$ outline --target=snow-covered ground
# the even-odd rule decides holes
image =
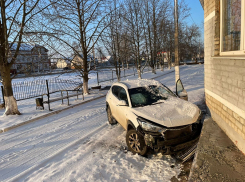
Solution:
[[[4,110],[0,110],[0,130],[4,131],[5,129],[21,123],[47,114],[51,112],[49,111],[48,110],[48,105],[44,103],[44,110],[36,110],[36,107],[35,98],[19,101],[17,102],[19,111],[23,114],[20,116],[3,116]],[[82,100],[81,94],[77,100],[77,97],[73,97],[69,98],[69,104],[71,105],[75,105],[94,98],[104,95],[108,92],[106,91],[99,91],[93,90],[90,95],[85,95],[84,100]],[[56,78],[58,75],[58,78],[65,79],[65,80],[70,79],[75,80],[77,77],[77,73],[69,73],[71,74],[53,75],[38,78],[36,77],[18,79],[14,79],[14,82],[18,83],[21,82],[29,81],[37,79],[45,79]],[[56,111],[62,109],[67,108],[67,100],[65,99],[63,105],[61,100],[50,104],[50,108],[54,111]],[[171,70],[167,70],[163,72],[159,70],[158,70],[156,75],[152,74],[149,70],[149,72],[145,72],[142,76],[144,78],[151,78],[165,74],[166,74],[173,71],[173,69]],[[98,85],[97,84],[97,78],[96,73],[91,73],[89,83],[89,87]],[[111,70],[107,70],[107,73],[109,76],[105,74],[106,70],[104,70],[102,75],[101,78],[106,79],[110,77],[111,75]],[[111,81],[109,81],[101,83],[102,87],[109,85],[113,84],[112,83]],[[127,77],[121,79],[137,79],[137,75],[134,75]],[[52,98],[56,97],[56,95],[52,94],[51,97]],[[47,100],[47,97],[45,95],[44,100]],[[132,69],[131,71],[128,72],[132,72]],[[59,94],[60,96],[60,93],[56,93]]]
[[[125,132],[120,125],[111,126],[107,124],[107,118],[105,110],[105,98],[101,98],[45,118],[37,121],[0,134],[0,181],[170,181],[172,177],[178,178],[182,166],[169,156],[165,156],[152,154],[147,158],[132,154],[126,150]],[[203,65],[194,65],[192,66],[181,66],[180,73],[182,81],[188,93],[190,101],[194,103],[199,104],[203,102],[204,96]],[[3,115],[0,119],[1,123],[21,121],[26,117],[34,117],[40,112],[44,114],[49,112],[47,110],[41,111],[35,111],[34,105],[23,104],[20,109],[23,114],[22,116],[13,116],[7,117]],[[159,76],[158,80],[174,90],[174,72],[162,76],[160,71],[156,75],[149,73],[144,74],[143,78],[151,78],[155,76]],[[56,110],[68,106],[55,104],[50,107]],[[85,101],[89,97],[97,97],[96,93],[86,96]],[[74,103],[81,102],[73,100]]]

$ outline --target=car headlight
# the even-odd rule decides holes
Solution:
[[[153,132],[160,132],[165,129],[162,127],[157,126],[148,122],[142,118],[137,118],[137,120],[142,129],[146,131]]]

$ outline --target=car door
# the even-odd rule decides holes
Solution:
[[[125,106],[123,106],[117,105],[117,119],[118,117],[117,121],[125,128],[123,129],[127,129],[127,127],[126,114],[129,106],[127,93],[125,89],[122,87],[120,87],[118,91],[118,99],[121,100],[125,101],[127,105]]]
[[[183,99],[184,100],[188,101],[188,95],[185,89],[184,88],[184,87],[180,79],[178,79],[176,83],[176,95],[180,97],[179,98]]]
[[[120,88],[119,86],[115,85],[112,87],[112,93],[109,99],[109,103],[111,111],[112,114],[115,119],[118,120],[117,117],[117,105],[119,101],[118,96],[118,92]]]

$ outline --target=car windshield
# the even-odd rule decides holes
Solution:
[[[131,101],[132,107],[138,107],[155,104],[160,103],[161,103],[160,101],[164,102],[169,96],[176,96],[168,90],[162,86],[150,85],[152,86],[146,87],[141,87],[129,89],[129,93]]]

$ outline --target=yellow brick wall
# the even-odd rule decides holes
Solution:
[[[245,140],[245,119],[244,119],[241,117],[231,109],[227,107],[217,100],[211,96],[207,94],[206,95],[206,103],[208,107],[221,117],[223,121],[224,121],[231,127]]]
[[[211,13],[215,10],[215,0],[204,0],[204,11],[205,9],[204,14],[204,18],[205,18]]]
[[[204,18],[206,18],[204,21],[204,44],[205,78],[204,76],[205,83],[206,99],[207,105],[212,112],[216,112],[212,116],[213,118],[232,140],[245,154],[245,124],[243,111],[245,111],[245,56],[241,57],[233,57],[231,54],[228,58],[220,56],[219,52],[220,42],[219,38],[220,36],[220,0],[204,0]],[[231,108],[227,108],[228,104]],[[240,115],[235,112],[242,113]],[[208,94],[209,92],[213,97]],[[222,104],[224,102],[226,106]]]

